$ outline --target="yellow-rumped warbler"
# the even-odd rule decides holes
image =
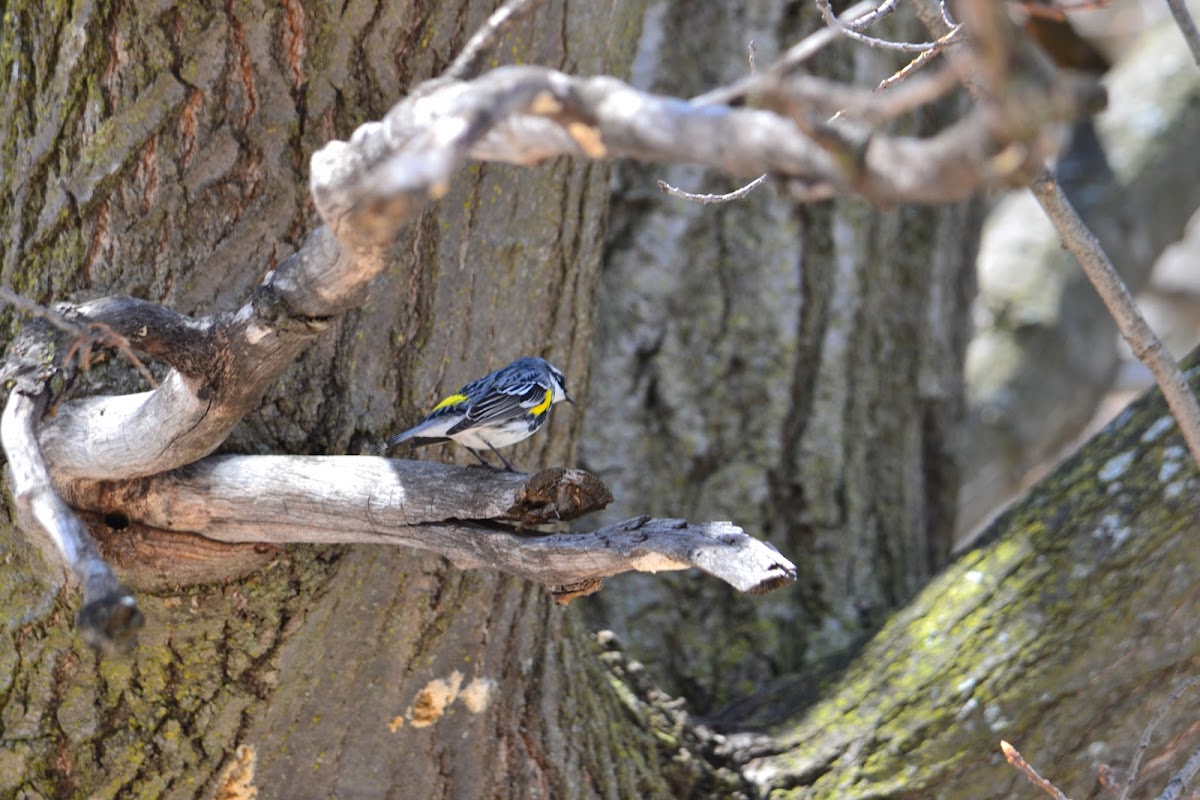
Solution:
[[[406,440],[420,446],[452,440],[466,447],[484,464],[489,464],[479,451],[485,448],[490,449],[504,464],[507,471],[514,471],[512,465],[496,450],[527,439],[546,422],[552,405],[563,400],[574,404],[564,385],[563,373],[541,357],[523,357],[463,387],[436,404],[429,414],[412,428],[391,437],[379,448],[380,453]]]

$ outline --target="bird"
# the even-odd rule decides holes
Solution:
[[[453,441],[466,447],[483,465],[492,466],[479,451],[486,448],[497,456],[509,472],[515,471],[512,465],[498,450],[528,438],[545,424],[552,406],[560,401],[575,402],[566,389],[563,372],[541,357],[523,357],[468,384],[443,399],[416,425],[387,439],[377,450],[382,453],[403,442],[419,446]]]

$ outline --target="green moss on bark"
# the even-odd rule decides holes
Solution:
[[[775,729],[786,751],[756,765],[763,786],[780,789],[771,797],[1001,797],[1021,778],[998,757],[998,741],[1003,737],[1053,771],[1050,777],[1071,796],[1084,794],[1095,779],[1097,752],[1113,767],[1128,763],[1143,725],[1176,679],[1200,670],[1200,642],[1191,623],[1200,567],[1192,536],[1199,513],[1196,471],[1158,396],[1141,399],[991,526],[984,542],[954,563],[881,631],[819,705]]]

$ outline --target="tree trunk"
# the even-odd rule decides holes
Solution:
[[[749,719],[775,733],[774,752],[747,768],[762,786],[779,789],[771,798],[992,798],[1037,795],[1021,774],[1004,763],[998,741],[1007,740],[1071,798],[1103,796],[1102,764],[1121,786],[1144,729],[1179,682],[1200,672],[1200,644],[1195,627],[1200,553],[1195,545],[1196,520],[1200,518],[1198,472],[1161,397],[1154,391],[1127,409],[1108,427],[991,525],[978,546],[961,557],[887,624],[817,705],[795,714],[809,689],[792,680],[761,697]],[[1172,706],[1152,738],[1133,797],[1156,797],[1195,747],[1195,694]],[[1194,352],[1188,376],[1194,390],[1200,387],[1200,369]]]
[[[263,797],[667,796],[715,786],[712,771],[695,761],[663,769],[679,746],[664,745],[612,686],[578,622],[534,586],[490,573],[460,573],[437,559],[398,549],[290,547],[253,575],[204,586],[148,586],[140,601],[149,621],[131,657],[100,660],[78,640],[71,623],[78,601],[9,520],[0,535],[5,565],[0,577],[0,795],[30,797],[209,796],[220,787],[258,786]],[[232,309],[316,224],[305,190],[308,157],[320,144],[382,114],[411,84],[441,71],[492,9],[483,3],[350,4],[339,14],[321,4],[230,4],[214,11],[199,2],[157,10],[132,2],[108,12],[86,5],[70,11],[9,3],[0,54],[8,115],[1,120],[0,258],[4,281],[39,301],[130,293],[190,314]],[[404,239],[364,309],[343,315],[232,435],[226,447],[241,452],[356,453],[412,420],[438,396],[522,353],[543,353],[566,370],[571,387],[585,388],[595,291],[605,221],[608,169],[560,160],[536,171],[474,166]],[[618,75],[630,61],[641,21],[638,5],[616,3],[545,7],[499,45],[500,58]],[[581,419],[568,408],[536,439],[511,451],[519,467],[570,462]],[[139,379],[118,358],[88,376],[108,392],[132,389]]]
[[[733,519],[795,556],[801,578],[789,591],[765,598],[742,598],[689,575],[661,577],[621,576],[598,599],[597,624],[612,625],[634,656],[652,666],[670,691],[686,695],[697,711],[712,713],[772,677],[800,669],[817,673],[869,633],[919,589],[949,557],[958,484],[958,439],[964,412],[962,369],[982,205],[876,210],[854,200],[799,207],[767,186],[735,204],[701,205],[665,196],[653,184],[657,178],[692,192],[721,193],[737,188],[730,180],[685,167],[656,171],[621,165],[602,287],[582,462],[614,490],[613,518],[638,512]],[[650,15],[632,80],[655,90],[687,97],[747,73],[746,42],[753,41],[762,65],[820,23],[815,9],[796,16],[787,3],[756,4],[752,12],[733,5],[669,3]],[[821,55],[813,71],[872,85],[906,60],[861,46],[843,45]],[[944,124],[955,110],[951,102],[921,115],[919,134]],[[921,38],[919,28],[897,26],[889,34]]]

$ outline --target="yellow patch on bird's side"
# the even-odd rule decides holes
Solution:
[[[432,410],[436,411],[446,407],[460,404],[467,401],[468,397],[465,395],[456,393],[447,397],[438,403]]]
[[[530,413],[534,416],[539,416],[547,410],[552,403],[553,397],[553,391],[547,388],[544,399],[542,402],[530,409]]]

